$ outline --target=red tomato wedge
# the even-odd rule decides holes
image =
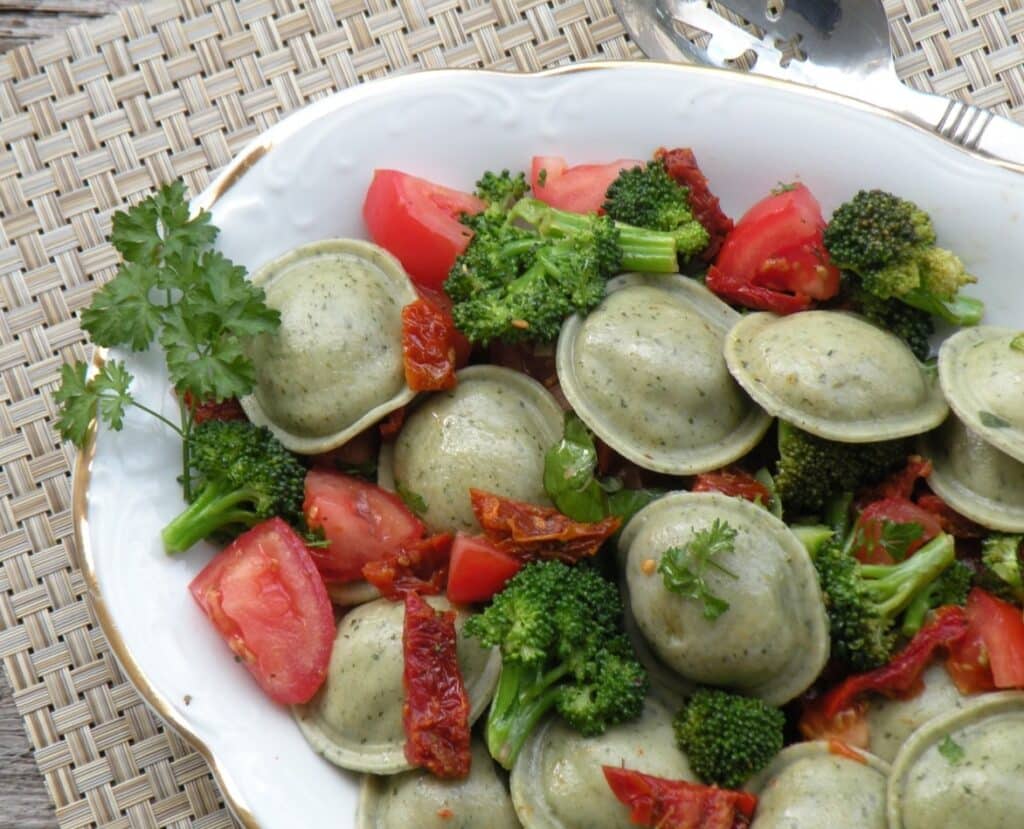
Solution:
[[[966,610],[971,630],[977,631],[985,645],[995,687],[999,689],[1024,688],[1024,617],[1020,608],[997,598],[976,587],[969,595]]]
[[[474,603],[487,601],[503,589],[505,585],[522,567],[522,561],[498,548],[494,543],[482,536],[468,536],[460,533],[456,536],[451,552],[447,590],[447,598],[454,603]]]
[[[363,217],[372,240],[396,257],[416,284],[435,291],[440,291],[457,256],[464,251],[472,236],[472,231],[458,220],[462,213],[474,214],[484,210],[485,204],[474,195],[449,188],[394,170],[376,170],[363,203]]]
[[[250,529],[217,554],[191,582],[189,589],[197,603],[268,696],[280,704],[307,703],[325,680],[335,634],[334,618],[327,591],[301,537],[284,521],[275,517]]]
[[[307,475],[305,485],[304,513],[309,528],[322,530],[329,545],[325,548],[310,547],[310,553],[325,579],[341,582],[361,579],[364,564],[396,554],[422,536],[425,528],[421,521],[409,510],[398,496],[358,478],[323,469],[311,469]]]
[[[957,688],[963,694],[971,694],[995,690],[996,686],[992,674],[987,649],[979,631],[973,626],[969,625],[968,630],[964,637],[949,648],[949,654],[945,664],[946,669]]]
[[[861,533],[863,542],[852,554],[863,563],[872,564],[894,564],[894,559],[881,543],[885,522],[896,524],[917,524],[921,529],[921,535],[907,546],[908,556],[942,532],[941,524],[934,514],[923,509],[906,498],[893,497],[873,502],[865,507],[858,518],[857,526]]]
[[[772,194],[756,204],[743,216],[727,236],[708,276],[708,287],[734,304],[782,313],[790,313],[807,308],[812,300],[827,300],[839,292],[840,272],[830,261],[823,244],[824,220],[819,203],[803,184],[791,188]]]
[[[532,160],[531,171],[531,186],[534,197],[556,208],[577,213],[598,212],[604,203],[607,190],[622,170],[645,165],[643,161],[632,159],[619,159],[607,164],[586,164],[569,167],[563,157],[534,156]]]

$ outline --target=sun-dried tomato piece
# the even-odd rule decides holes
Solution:
[[[930,622],[923,626],[906,647],[887,664],[873,671],[851,676],[823,697],[822,712],[828,720],[834,719],[844,710],[850,708],[859,697],[868,692],[874,692],[893,697],[909,694],[918,689],[921,675],[930,662],[937,649],[950,647],[962,639],[968,631],[968,619],[963,607],[947,606],[938,609]]]
[[[469,774],[471,760],[470,749],[469,703],[457,659],[455,619],[455,611],[436,612],[417,592],[406,592],[403,639],[404,659],[403,681],[405,692],[403,723],[406,735],[405,756],[412,765],[425,768],[438,777],[449,779],[463,778]]]
[[[911,499],[918,481],[930,475],[932,470],[931,462],[919,455],[910,455],[905,465],[892,473],[882,481],[859,491],[857,499],[858,506],[862,506],[871,502],[892,498]]]
[[[975,522],[959,513],[950,506],[939,496],[930,493],[920,495],[917,499],[917,505],[924,510],[932,514],[938,519],[943,531],[959,539],[976,538],[982,538],[990,534],[987,530]]]
[[[629,808],[631,821],[635,824],[656,829],[747,829],[757,806],[757,798],[753,794],[697,784],[686,781],[666,779],[619,767],[603,766],[603,772],[607,782],[618,800]]]
[[[706,286],[717,295],[730,303],[757,310],[769,311],[782,315],[786,315],[808,309],[811,304],[810,296],[800,293],[796,294],[782,292],[769,288],[756,285],[734,274],[728,273],[712,264],[707,272]]]
[[[771,493],[767,487],[747,472],[734,467],[698,474],[692,488],[692,492],[716,492],[735,497],[739,497],[755,503],[769,504],[772,498]]]
[[[848,744],[840,740],[833,739],[828,741],[828,747],[829,753],[861,764],[866,765],[867,761],[863,754],[856,750]]]
[[[247,416],[241,406],[237,398],[232,397],[219,402],[214,400],[196,401],[190,392],[186,391],[183,398],[185,404],[192,412],[193,420],[196,425],[212,420],[230,421],[241,420],[246,420]]]
[[[396,438],[401,429],[404,424],[408,408],[404,406],[393,411],[379,423],[379,429],[382,440],[386,441],[390,441]]]
[[[734,225],[733,220],[722,211],[719,200],[710,190],[707,179],[700,169],[692,150],[688,148],[678,148],[670,150],[660,148],[655,154],[655,159],[662,160],[669,175],[679,184],[688,188],[690,206],[695,218],[709,232],[710,243],[700,257],[705,261],[712,262],[725,237]]]
[[[402,311],[402,339],[405,375],[408,386],[415,391],[435,391],[453,388],[456,384],[455,370],[456,364],[456,352],[454,343],[455,327],[450,313],[427,300],[421,298],[405,306]]]
[[[594,555],[601,546],[620,526],[622,520],[614,515],[593,523],[577,522],[555,509],[516,501],[472,488],[470,494],[475,515],[486,535],[504,551],[518,555],[528,560],[541,559],[557,559],[570,564]]]
[[[386,558],[367,562],[362,569],[364,579],[375,586],[384,597],[394,600],[401,598],[406,592],[415,592],[425,595],[433,595],[441,593],[447,580],[449,558],[454,537],[451,533],[443,533],[419,540]]]

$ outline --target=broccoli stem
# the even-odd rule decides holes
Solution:
[[[249,510],[235,509],[238,504],[251,502],[256,494],[248,489],[230,489],[226,491],[214,484],[207,484],[200,492],[194,501],[181,513],[165,526],[161,533],[165,549],[168,554],[183,552],[226,525],[235,524],[252,525],[255,521],[255,515]]]
[[[936,579],[955,560],[955,550],[953,537],[947,534],[941,534],[926,544],[906,560],[896,565],[860,565],[860,574],[864,577],[870,595],[882,617],[892,619],[911,604],[924,587]]]
[[[677,242],[674,233],[649,230],[615,222],[619,232],[619,243],[622,253],[622,266],[624,270],[651,273],[675,273],[679,270]],[[578,214],[553,208],[536,199],[522,199],[513,209],[514,214],[536,228],[542,236],[569,237],[587,230],[591,217],[586,214]]]
[[[486,728],[486,740],[491,756],[506,769],[511,768],[526,740],[538,723],[555,704],[559,695],[558,682],[569,673],[569,667],[566,663],[542,675],[538,669],[510,660],[503,663],[497,689],[491,707]]]
[[[931,314],[951,324],[961,326],[970,326],[978,324],[984,315],[985,306],[981,300],[959,294],[948,300],[940,298],[926,291],[916,288],[898,298],[908,305]]]

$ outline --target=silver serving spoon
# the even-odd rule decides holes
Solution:
[[[689,60],[724,68],[736,68],[734,62],[744,56],[755,61],[750,72],[800,83],[838,93],[891,110],[932,131],[961,148],[978,152],[1001,162],[1024,167],[1024,128],[983,109],[951,99],[914,90],[899,81],[890,47],[889,28],[881,0],[726,0],[721,4],[764,31],[762,39],[718,15],[705,0],[611,0],[630,34],[648,57],[665,60]],[[676,28],[681,23],[710,35],[710,42],[702,49]]]

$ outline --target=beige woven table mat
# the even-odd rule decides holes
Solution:
[[[104,241],[113,210],[180,175],[196,194],[248,140],[295,109],[340,88],[384,75],[427,67],[488,67],[525,71],[592,57],[638,57],[606,0],[398,0],[161,0],[105,18],[0,57],[0,536],[0,654],[61,827],[228,827],[234,824],[202,759],[150,712],[114,662],[85,598],[85,585],[74,563],[69,470],[74,456],[53,431],[53,394],[62,361],[87,357],[76,317],[97,283],[111,277],[116,257]],[[886,0],[900,72],[915,86],[965,98],[1024,120],[1024,0]]]

